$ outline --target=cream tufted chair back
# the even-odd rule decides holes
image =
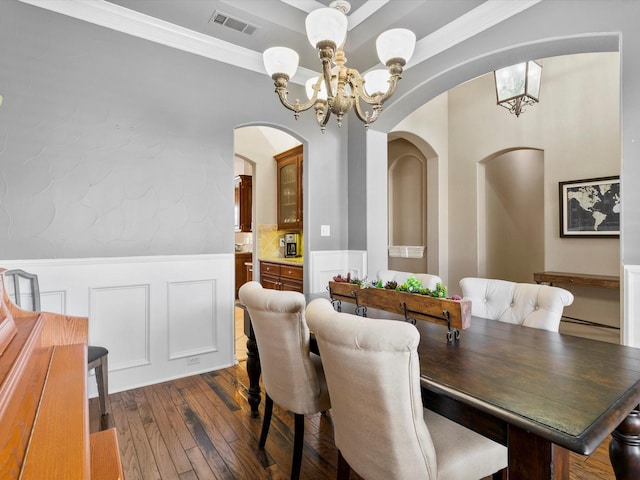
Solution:
[[[310,333],[305,318],[305,296],[298,292],[280,291],[263,288],[260,283],[253,281],[244,284],[239,290],[239,300],[246,308],[250,316],[259,352],[262,371],[262,381],[266,392],[265,411],[259,447],[264,448],[271,418],[273,402],[295,414],[295,426],[294,455],[291,478],[298,478],[303,444],[304,424],[304,415],[327,411],[330,407],[330,401],[320,357],[310,352]]]
[[[372,319],[335,311],[327,299],[315,299],[307,306],[307,320],[317,339],[331,397],[335,444],[339,450],[338,479],[347,478],[351,467],[366,480],[468,480],[486,477],[507,466],[507,452],[506,448],[430,411],[423,409],[421,393],[419,359],[417,349],[420,339],[419,333],[414,325],[401,321]]]
[[[403,284],[411,276],[415,276],[418,280],[422,282],[423,287],[432,290],[436,290],[436,284],[439,283],[443,284],[442,279],[437,275],[422,273],[414,273],[392,270],[380,270],[377,275],[377,279],[380,280],[385,284],[390,281],[395,281],[399,285]]]
[[[574,298],[571,292],[561,288],[544,285],[512,282],[494,279],[468,277],[460,280],[463,298],[472,301],[472,315],[530,327],[554,331],[558,331],[564,307],[572,304]]]

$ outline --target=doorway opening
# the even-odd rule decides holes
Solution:
[[[544,271],[544,201],[544,154],[541,150],[531,149],[517,149],[494,155],[479,164],[478,173],[478,197],[479,208],[478,222],[480,251],[484,250],[485,254],[478,257],[484,259],[484,265],[478,265],[480,277],[495,278],[524,283],[531,283],[533,276],[533,272]]]
[[[283,130],[266,126],[253,125],[236,128],[234,132],[234,176],[250,173],[252,198],[251,213],[251,232],[236,232],[236,246],[246,258],[240,259],[236,251],[236,292],[245,281],[253,280],[260,281],[260,261],[284,256],[284,247],[280,240],[283,233],[278,230],[277,207],[278,165],[274,157],[301,144],[300,140]],[[237,361],[246,360],[246,337],[244,333],[244,311],[236,306],[235,311],[234,333]]]

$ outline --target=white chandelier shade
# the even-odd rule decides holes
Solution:
[[[313,98],[315,94],[314,89],[314,85],[319,82],[320,77],[316,77],[310,79],[306,81],[305,86],[306,93],[308,98],[311,99]],[[317,100],[327,100],[327,92],[325,84],[322,82],[320,82],[320,89],[317,95]]]
[[[348,20],[345,14],[337,8],[321,8],[311,12],[306,19],[305,24],[309,41],[316,48],[322,64],[322,71],[319,76],[306,82],[305,88],[309,99],[308,103],[300,104],[298,99],[292,104],[287,98],[287,84],[297,69],[299,58],[294,50],[284,47],[273,47],[264,51],[263,58],[266,71],[272,78],[282,105],[293,111],[297,120],[299,113],[314,107],[317,121],[323,132],[331,114],[336,115],[339,127],[344,116],[352,107],[358,117],[367,127],[379,117],[383,104],[394,92],[404,67],[413,54],[416,38],[414,33],[406,29],[393,29],[380,34],[376,41],[378,56],[387,69],[372,70],[363,77],[357,70],[349,68],[345,65],[347,61],[343,49],[346,38]],[[372,106],[372,112],[363,110],[363,104]]]
[[[389,61],[395,58],[402,58],[406,61],[412,57],[416,42],[416,36],[411,30],[399,28],[386,31],[379,35],[376,41],[376,47],[379,59],[383,65],[387,65]]]
[[[389,75],[388,71],[383,69],[376,69],[368,72],[364,74],[364,87],[365,91],[369,96],[373,96],[376,94],[380,95],[388,89]]]
[[[347,17],[341,12],[334,8],[320,8],[308,14],[305,21],[305,24],[308,40],[315,49],[319,43],[326,41],[331,42],[337,47],[341,47],[344,43],[346,37],[348,22]]]
[[[263,52],[263,63],[268,74],[272,76],[277,73],[286,75],[290,78],[294,75],[298,67],[299,59],[299,55],[292,49],[285,47],[271,47]]]

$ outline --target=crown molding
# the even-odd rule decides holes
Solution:
[[[476,35],[541,2],[543,0],[487,0],[487,1],[429,35],[417,41],[413,57],[405,68],[406,70]]]
[[[140,38],[170,47],[266,75],[262,59],[262,53],[245,48],[103,0],[20,0],[21,2]],[[499,23],[529,8],[543,0],[489,0],[417,42],[414,56],[405,69],[410,68]],[[316,77],[318,73],[300,66],[290,82],[302,85],[310,78]],[[385,4],[388,0],[369,1],[366,11],[364,5],[357,12],[366,17]]]

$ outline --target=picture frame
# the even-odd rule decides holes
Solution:
[[[620,237],[620,210],[621,204],[619,175],[606,177],[559,182],[560,216],[560,237],[592,238],[601,237]]]

